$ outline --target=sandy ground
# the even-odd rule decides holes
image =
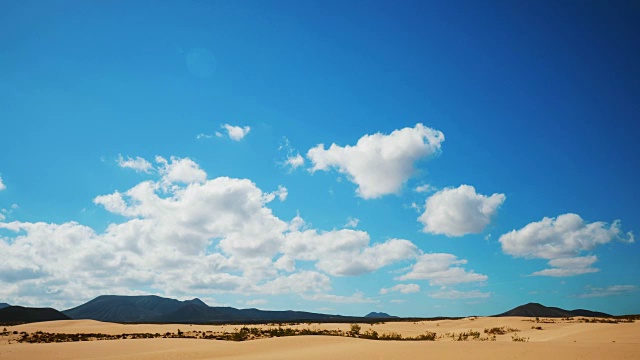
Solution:
[[[530,342],[512,342],[512,333],[497,336],[495,341],[476,341],[456,342],[449,337],[431,341],[383,341],[327,336],[301,336],[263,339],[241,342],[194,339],[161,339],[111,340],[48,344],[8,343],[7,338],[0,338],[0,359],[158,359],[341,359],[407,359],[414,358],[437,359],[561,359],[569,358],[590,359],[640,359],[640,322],[612,324],[567,322],[558,320],[554,323],[536,323],[526,318],[511,317],[507,318],[483,318],[420,322],[390,322],[374,325],[360,324],[363,332],[370,328],[380,333],[398,332],[404,336],[415,336],[430,331],[439,335],[474,330],[484,334],[484,328],[503,327],[518,328],[517,336],[528,338]],[[125,325],[82,320],[46,322],[7,327],[9,331],[65,333],[99,333],[112,334],[135,333],[152,333],[203,331],[233,331],[240,326],[180,325]],[[313,324],[290,326],[300,328],[349,330],[349,324]],[[531,329],[532,326],[541,326],[542,330]]]

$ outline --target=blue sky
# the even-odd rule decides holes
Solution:
[[[567,308],[586,308],[619,314],[640,312],[639,247],[632,234],[640,231],[638,122],[640,86],[638,6],[630,2],[434,2],[241,1],[153,3],[149,2],[7,1],[0,4],[0,210],[0,302],[68,308],[105,293],[130,294],[150,293],[183,299],[199,297],[212,305],[304,310],[357,315],[378,310],[401,316],[491,315],[530,301]]]

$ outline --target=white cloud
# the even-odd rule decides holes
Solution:
[[[541,221],[529,223],[520,230],[514,230],[503,235],[499,239],[504,253],[517,257],[547,259],[551,268],[535,272],[531,275],[538,276],[552,276],[556,277],[577,275],[597,272],[600,270],[590,266],[597,261],[597,256],[576,256],[583,252],[592,250],[598,245],[608,243],[615,240],[630,243],[634,242],[633,233],[627,232],[626,237],[622,234],[620,221],[616,220],[610,225],[604,222],[587,223],[577,214],[569,213],[553,218],[544,217]]]
[[[354,276],[372,272],[381,268],[397,262],[413,258],[418,254],[418,248],[408,240],[396,239],[390,239],[385,242],[369,246],[369,235],[363,231],[346,229],[321,232],[314,229],[301,232],[287,233],[282,252],[293,259],[307,261],[315,261],[317,268],[333,276]]]
[[[447,188],[437,192],[426,200],[424,213],[418,219],[424,226],[423,231],[427,233],[440,234],[444,234],[450,237],[462,236],[468,234],[481,233],[488,224],[506,198],[505,195],[496,193],[490,196],[478,194],[473,186],[466,185],[462,185],[457,188]]]
[[[346,225],[345,223],[344,227],[356,228],[358,225],[360,220],[356,218],[348,217],[347,220]]]
[[[562,277],[579,275],[583,274],[599,272],[600,270],[591,266],[598,260],[596,256],[587,256],[585,257],[559,258],[550,260],[549,264],[552,268],[535,272],[530,275],[535,276],[541,276]]]
[[[285,276],[280,276],[267,282],[263,285],[257,288],[257,292],[268,294],[297,293],[301,294],[310,293],[315,293],[323,291],[327,291],[331,289],[331,280],[327,275],[313,271],[300,271],[302,272],[295,273]]]
[[[438,190],[437,188],[428,184],[425,184],[418,186],[413,190],[419,193],[430,193]]]
[[[5,190],[6,188],[5,184],[4,184],[1,175],[0,178],[0,191]]]
[[[162,177],[162,181],[165,185],[179,183],[189,184],[194,182],[203,183],[206,179],[206,173],[200,168],[198,164],[189,158],[180,158],[172,156],[169,161],[160,156],[156,156],[156,162],[161,165],[158,170]]]
[[[479,274],[472,271],[468,271],[463,268],[455,265],[463,265],[468,262],[463,259],[458,259],[455,255],[444,253],[432,253],[428,254],[424,254],[418,258],[417,262],[411,267],[409,272],[397,278],[397,280],[428,280],[431,285],[445,285],[474,282],[483,282],[489,278],[485,275]]]
[[[201,133],[196,136],[196,139],[200,140],[201,139],[208,139],[213,138],[213,135]]]
[[[313,162],[310,171],[327,171],[334,167],[340,173],[347,175],[348,179],[358,186],[357,191],[358,196],[367,199],[377,198],[385,195],[399,192],[402,186],[415,172],[414,163],[421,159],[425,159],[438,153],[444,140],[444,136],[442,132],[427,127],[418,123],[415,127],[396,130],[387,135],[378,133],[361,137],[355,146],[348,145],[343,147],[333,144],[327,150],[322,143],[309,150],[306,156]]]
[[[283,138],[282,142],[278,149],[278,151],[286,152],[285,158],[283,163],[280,164],[285,167],[289,167],[290,171],[292,171],[298,168],[303,166],[305,162],[304,158],[292,147],[288,138],[284,137]]]
[[[587,293],[578,295],[577,297],[582,298],[607,297],[610,296],[617,296],[626,294],[637,291],[640,289],[637,285],[614,285],[604,288],[592,287],[588,287],[589,292]]]
[[[413,259],[421,252],[408,240],[396,239],[370,244],[369,233],[349,229],[326,231],[314,229],[298,215],[289,222],[279,219],[267,205],[276,197],[285,199],[287,191],[283,188],[273,193],[265,193],[250,180],[221,177],[209,180],[199,165],[190,159],[172,157],[168,160],[158,157],[158,181],[142,181],[128,190],[96,196],[94,202],[110,213],[121,215],[125,219],[109,224],[103,232],[73,221],[60,224],[36,222],[0,222],[0,229],[16,232],[9,237],[5,231],[0,236],[0,295],[6,300],[28,304],[48,299],[49,303],[64,307],[106,293],[135,294],[151,288],[166,296],[206,296],[217,293],[264,294],[294,293],[329,301],[370,301],[362,295],[343,297],[325,294],[331,290],[331,276],[351,276],[375,271],[385,266]],[[301,269],[296,268],[296,262],[309,262]]]
[[[420,286],[416,284],[399,284],[389,288],[383,288],[380,290],[380,294],[388,294],[394,292],[398,292],[404,294],[412,293],[416,293],[420,291]]]
[[[222,125],[222,127],[227,130],[228,135],[231,139],[235,141],[239,141],[241,140],[250,132],[251,128],[248,126],[240,127],[242,126],[235,126],[227,124]]]
[[[256,306],[263,305],[269,302],[265,301],[267,300],[261,299],[255,299],[253,300],[249,300],[245,302],[246,305],[251,306]]]
[[[123,168],[130,168],[138,172],[150,173],[153,169],[152,164],[142,157],[136,156],[136,158],[127,157],[125,160],[122,156],[123,155],[119,155],[116,161],[118,165]]]
[[[289,156],[285,159],[285,166],[289,166],[292,168],[290,169],[295,169],[304,165],[304,159],[298,152],[297,154]]]
[[[269,193],[265,194],[265,198],[266,202],[270,202],[274,200],[277,197],[281,202],[285,200],[288,195],[288,191],[286,187],[279,185],[278,189],[276,191]]]
[[[622,236],[619,219],[615,221],[609,226],[604,222],[587,223],[579,215],[570,213],[553,218],[544,217],[541,221],[529,223],[520,230],[514,230],[503,235],[499,239],[504,253],[518,257],[552,259],[571,257],[577,255],[583,251],[593,250],[597,245],[609,243],[614,240],[632,243],[634,239],[632,232],[627,233],[626,238]]]
[[[303,297],[308,300],[323,302],[342,303],[373,303],[378,301],[368,298],[366,298],[362,292],[357,292],[350,296],[344,296],[329,294],[321,294],[321,293],[310,295],[304,295]]]
[[[8,208],[4,208],[0,209],[0,221],[4,221],[5,220],[7,216],[11,215],[15,210],[19,208],[19,206],[18,205],[14,203],[7,209]]]
[[[429,295],[429,297],[439,299],[465,299],[484,298],[488,298],[492,294],[478,291],[479,290],[464,291],[460,291],[451,289],[453,290],[441,290],[436,292]]]

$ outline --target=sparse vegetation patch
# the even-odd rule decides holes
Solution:
[[[75,334],[53,333],[38,331],[31,333],[21,332],[15,341],[22,343],[38,343],[69,342],[103,340],[159,338],[187,338],[213,340],[244,341],[265,338],[295,336],[315,335],[352,337],[375,340],[429,341],[435,341],[437,337],[435,332],[429,332],[413,337],[404,337],[400,334],[395,332],[379,334],[373,330],[368,330],[362,334],[360,325],[352,323],[350,331],[345,332],[338,330],[319,330],[307,328],[301,329],[280,326],[267,328],[251,327],[244,326],[231,332],[193,331],[182,331],[161,333],[143,333],[121,334],[116,335],[97,333],[79,333]]]

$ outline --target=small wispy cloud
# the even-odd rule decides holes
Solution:
[[[286,152],[285,159],[281,164],[285,167],[289,167],[291,172],[292,171],[300,167],[304,166],[305,162],[304,158],[294,149],[291,146],[289,139],[283,136],[283,140],[277,151],[281,151]]]
[[[548,264],[553,267],[532,273],[531,276],[541,276],[562,277],[579,275],[598,272],[601,270],[591,266],[598,260],[596,255],[593,256],[553,259],[548,262]]]
[[[582,298],[588,298],[601,297],[616,296],[638,291],[640,288],[635,285],[614,285],[604,288],[592,287],[588,287],[589,291],[588,293],[580,294],[575,297]]]
[[[484,293],[477,290],[466,291],[450,290],[442,290],[431,294],[430,293],[429,297],[439,299],[467,299],[482,298],[486,298],[490,297],[491,293]]]
[[[6,188],[5,184],[4,184],[1,175],[0,178],[0,191],[5,190]]]
[[[154,169],[151,163],[142,157],[136,156],[136,158],[127,157],[126,159],[121,155],[119,155],[116,161],[118,165],[123,168],[130,168],[138,172],[150,173]]]
[[[293,170],[304,165],[304,158],[299,154],[295,154],[297,155],[290,156],[286,158],[285,163],[286,166],[290,166]]]
[[[263,305],[267,303],[267,300],[261,299],[256,299],[252,300],[249,300],[244,303],[249,306],[254,306]]]
[[[347,221],[344,226],[344,227],[348,227],[355,228],[357,227],[360,221],[360,220],[356,218],[349,217],[348,216]]]
[[[376,300],[364,297],[363,293],[359,291],[350,296],[345,296],[329,294],[323,294],[303,295],[303,298],[309,300],[325,302],[340,303],[374,303],[378,301]]]
[[[252,127],[246,126],[236,126],[228,124],[225,124],[221,126],[227,131],[228,135],[231,139],[235,141],[239,141],[243,139],[250,131]],[[219,133],[216,133],[217,137]]]
[[[420,291],[420,286],[416,284],[399,284],[389,288],[383,288],[380,290],[380,294],[386,294],[394,292],[398,292],[403,294],[416,293]]]
[[[196,139],[200,140],[201,139],[210,139],[214,137],[214,135],[207,134],[201,133],[196,136]]]
[[[424,185],[417,186],[414,190],[415,192],[422,193],[429,193],[434,192],[438,190],[438,188],[428,184],[422,184]]]

